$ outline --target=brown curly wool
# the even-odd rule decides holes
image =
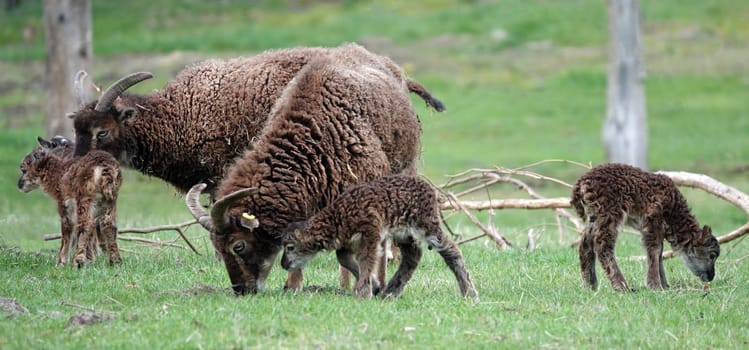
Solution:
[[[336,250],[338,261],[356,276],[355,292],[359,298],[370,298],[378,288],[376,279],[370,277],[375,270],[380,242],[390,237],[400,249],[401,261],[398,269],[385,288],[382,294],[386,297],[398,297],[418,265],[422,254],[420,244],[425,241],[430,249],[435,248],[455,275],[462,295],[466,297],[477,297],[478,295],[467,271],[459,247],[445,235],[440,227],[440,212],[438,199],[435,189],[425,181],[413,176],[394,175],[350,187],[330,204],[305,222],[291,224],[284,235],[284,253],[281,266],[291,270],[301,268],[321,250]]]
[[[352,184],[369,181],[396,172],[415,173],[420,149],[420,124],[411,104],[406,84],[401,75],[394,74],[377,60],[371,60],[362,51],[358,58],[352,57],[344,64],[339,60],[321,58],[309,63],[287,87],[273,109],[266,128],[252,148],[230,168],[216,193],[219,199],[244,188],[257,188],[257,193],[232,203],[225,213],[212,214],[214,231],[213,242],[217,250],[222,252],[234,289],[239,293],[253,292],[263,287],[273,261],[280,249],[281,230],[293,222],[304,220],[324,207],[341,192]],[[242,225],[242,214],[247,212],[256,216],[260,226],[252,230]],[[301,284],[301,274],[287,280],[286,288],[298,289]],[[188,203],[194,198],[188,192]],[[226,230],[224,220],[230,224]]]
[[[97,240],[108,253],[110,264],[121,263],[117,242],[116,207],[118,193],[122,180],[122,174],[118,163],[110,154],[102,151],[93,151],[81,157],[74,158],[72,143],[57,144],[55,139],[49,141],[39,138],[39,145],[23,158],[21,165],[21,173],[18,183],[18,189],[23,192],[29,192],[39,187],[55,201],[61,221],[61,246],[58,253],[57,265],[67,264],[69,247],[74,244],[74,262],[78,268],[95,260]]]
[[[599,260],[614,289],[627,292],[630,288],[615,261],[614,250],[619,228],[622,224],[627,223],[641,232],[643,244],[647,252],[647,287],[654,289],[664,289],[668,287],[662,260],[663,243],[665,239],[683,260],[688,268],[703,281],[711,281],[715,276],[714,264],[720,252],[720,247],[709,226],[701,228],[689,209],[686,200],[669,177],[644,171],[632,166],[614,163],[597,166],[579,178],[575,184],[572,192],[571,203],[578,215],[587,223],[579,248],[580,267],[584,283],[594,289],[598,288],[594,260]]]
[[[310,61],[319,58],[327,58],[342,65],[364,63],[400,80],[404,87],[397,87],[399,92],[407,88],[415,92],[437,110],[445,108],[416,82],[406,79],[401,69],[387,57],[374,54],[354,43],[332,48],[297,48],[268,51],[255,56],[223,60],[209,60],[188,66],[162,89],[143,95],[123,93],[109,104],[105,103],[96,110],[97,102],[91,103],[73,115],[77,146],[76,155],[83,155],[91,149],[99,149],[111,153],[125,166],[134,168],[145,174],[161,178],[181,191],[186,191],[197,183],[205,182],[212,194],[216,185],[223,177],[227,167],[259,138],[273,107],[289,83]],[[406,168],[412,165],[399,163],[403,158],[398,144],[401,138],[410,135],[382,134],[387,153],[393,155],[393,166]],[[149,78],[151,74],[143,73],[138,81]]]

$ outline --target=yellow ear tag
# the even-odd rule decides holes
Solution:
[[[243,218],[247,220],[255,220],[256,218],[255,216],[246,212],[245,211],[242,215]]]

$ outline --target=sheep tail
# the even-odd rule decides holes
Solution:
[[[408,90],[416,94],[424,100],[428,106],[432,108],[438,112],[442,112],[446,110],[446,108],[443,103],[439,100],[433,97],[429,91],[422,85],[414,80],[408,79],[407,84]]]
[[[583,196],[581,186],[579,182],[574,185],[570,202],[571,205],[574,209],[577,214],[580,218],[585,219],[585,209],[583,205]]]

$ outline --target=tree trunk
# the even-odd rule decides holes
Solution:
[[[642,53],[639,14],[639,0],[609,0],[608,9],[609,13],[610,59],[608,75],[607,98],[607,116],[603,131],[603,140],[606,150],[608,161],[629,164],[647,170],[647,134],[645,100],[644,90],[642,82],[645,76],[645,72]]]
[[[62,135],[72,139],[73,135],[72,121],[64,115],[79,109],[78,97],[74,95],[74,77],[79,70],[90,71],[92,64],[91,4],[89,0],[44,0],[43,11],[44,21],[45,43],[47,53],[45,71],[46,80],[45,85],[47,99],[45,109],[45,128],[46,136]]]

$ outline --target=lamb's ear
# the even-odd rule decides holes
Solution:
[[[712,231],[710,226],[706,225],[704,225],[702,229],[702,236],[704,241],[707,241],[711,236],[712,238]]]
[[[251,231],[258,227],[259,227],[259,222],[255,215],[249,213],[249,212],[245,212],[241,214],[240,221],[239,223],[242,227]]]
[[[52,142],[45,139],[39,136],[37,138],[38,144],[44,148],[54,148],[54,144]]]

